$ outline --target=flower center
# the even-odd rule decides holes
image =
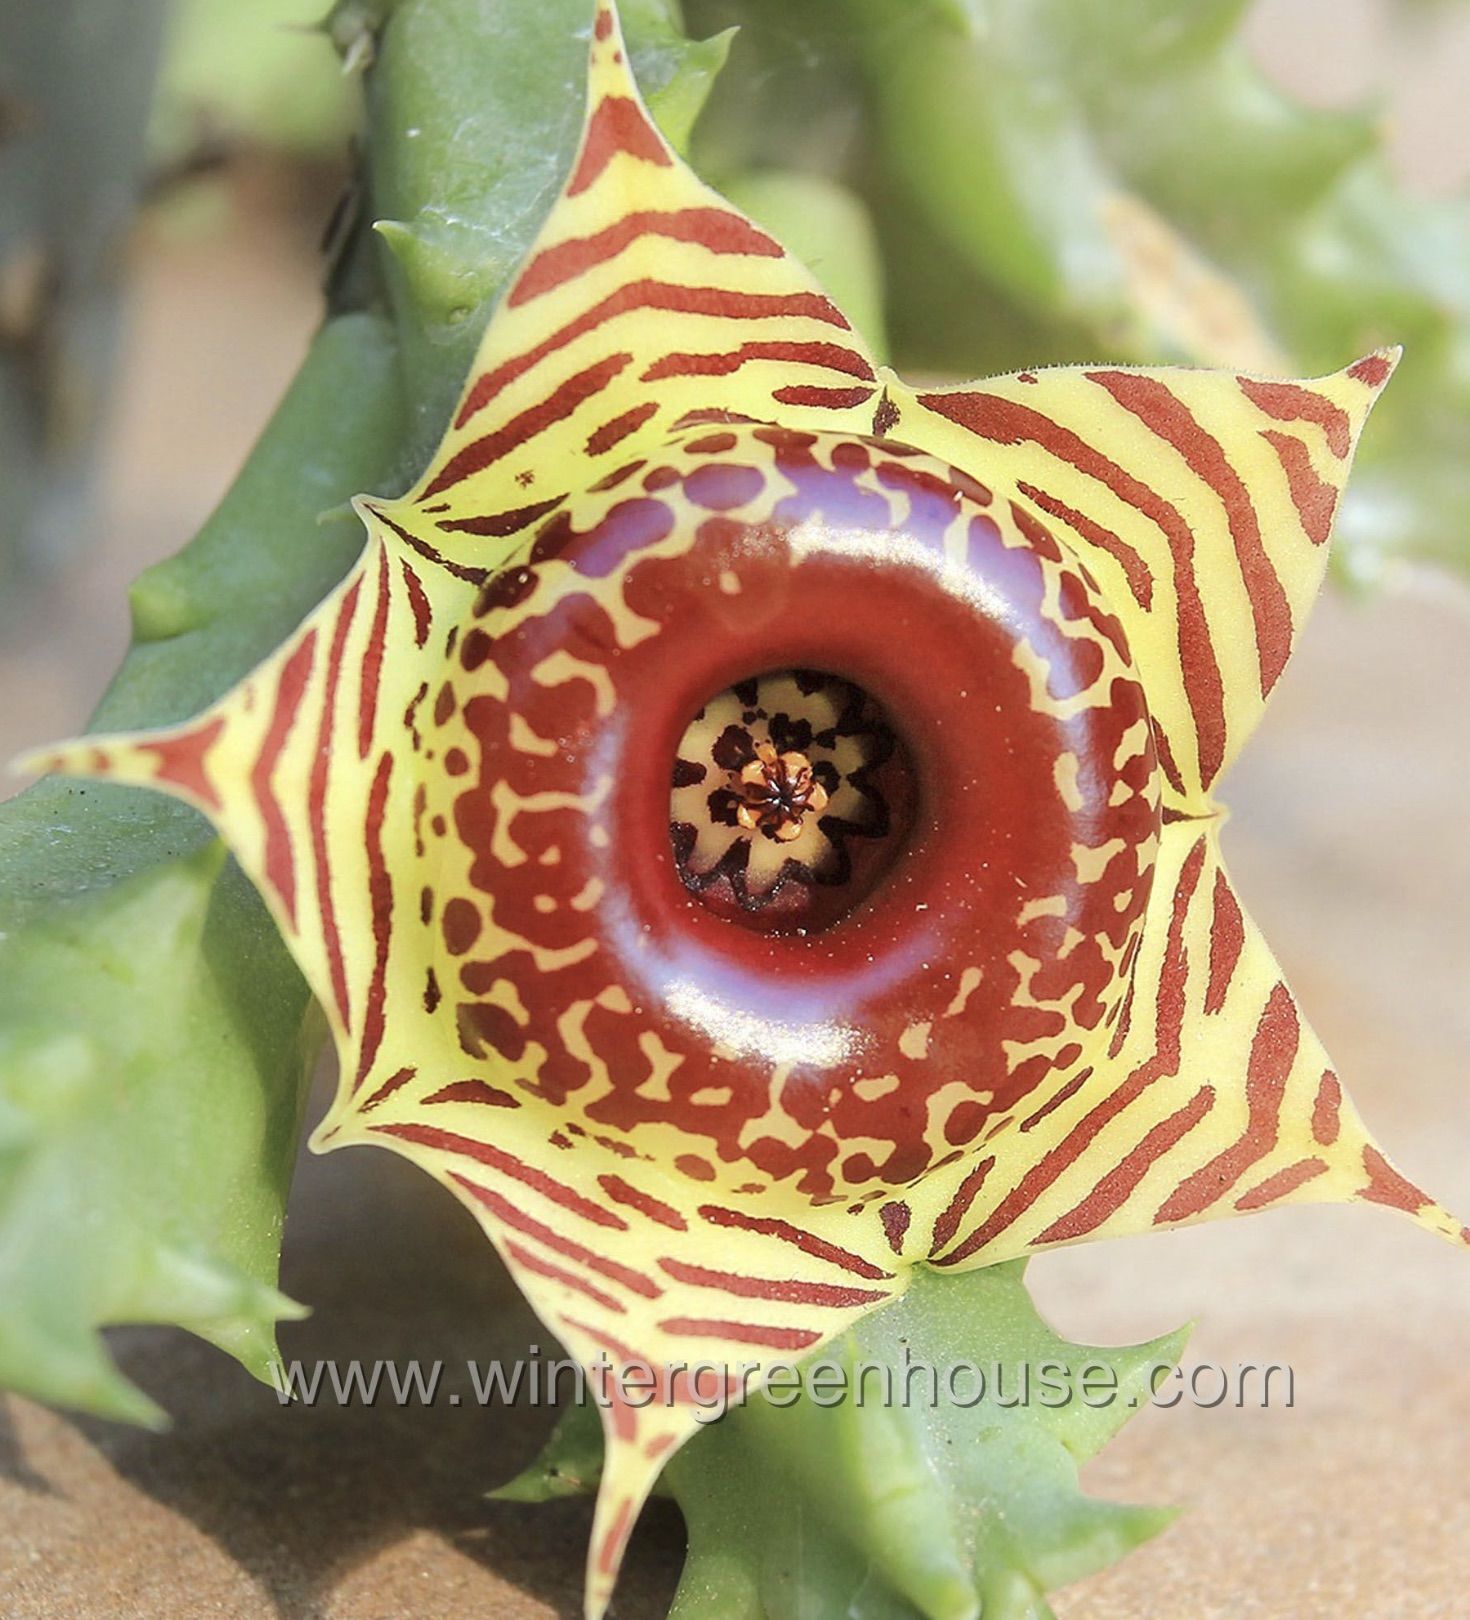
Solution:
[[[736,818],[739,825],[786,844],[801,836],[808,813],[820,814],[830,800],[826,789],[816,780],[810,759],[795,750],[780,754],[768,739],[754,744],[754,756],[737,772],[731,772],[731,786],[737,797]]]
[[[854,683],[819,671],[782,669],[742,681],[711,698],[687,726],[674,764],[670,804],[670,838],[680,882],[710,911],[764,932],[811,933],[837,922],[867,896],[897,857],[913,819],[914,779],[906,748],[876,701]]]

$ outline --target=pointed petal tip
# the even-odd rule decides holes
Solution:
[[[1382,389],[1398,366],[1403,354],[1402,345],[1390,345],[1375,350],[1344,368],[1344,375],[1364,385],[1375,393]]]
[[[595,69],[601,60],[608,59],[615,63],[625,60],[624,39],[620,15],[616,0],[595,0],[592,10],[592,19],[589,46],[589,67]]]
[[[40,777],[51,773],[53,769],[51,762],[53,757],[50,751],[42,749],[26,751],[9,759],[6,763],[5,771],[8,776],[17,778]]]
[[[41,777],[58,774],[71,775],[101,775],[93,760],[93,769],[84,769],[87,754],[101,756],[101,752],[79,738],[24,751],[7,762],[6,774],[16,777]]]
[[[361,1087],[353,1088],[356,1094],[339,1095],[306,1138],[306,1147],[315,1155],[323,1155],[348,1145],[392,1146],[391,1139],[373,1133],[362,1116],[362,1097],[371,1093],[372,1079],[366,1079]],[[339,1033],[336,1038],[336,1057],[339,1068],[345,1073],[352,1073],[358,1064],[359,1055],[355,1046]]]
[[[1416,1219],[1433,1233],[1458,1248],[1470,1248],[1470,1227],[1460,1222],[1452,1213],[1437,1205],[1432,1205],[1417,1214]]]
[[[621,1496],[615,1506],[608,1481],[610,1477],[606,1472],[597,1495],[593,1526],[586,1560],[583,1602],[584,1620],[603,1620],[609,1607],[622,1565],[624,1551],[639,1505],[630,1496]]]
[[[307,1147],[314,1155],[323,1155],[345,1144],[340,1135],[341,1123],[328,1114],[307,1137]]]
[[[416,503],[408,497],[397,498],[375,495],[359,494],[351,497],[349,505],[371,536],[382,541],[391,547],[402,543],[393,522],[395,513],[400,521],[405,521]]]
[[[611,1406],[601,1405],[604,1449],[603,1471],[598,1486],[585,1572],[584,1597],[584,1620],[604,1620],[618,1582],[629,1538],[673,1447],[650,1447],[646,1435],[641,1442],[621,1435]]]

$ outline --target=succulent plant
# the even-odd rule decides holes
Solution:
[[[469,1206],[542,1316],[585,1367],[653,1368],[653,1402],[611,1389],[586,1601],[602,1613],[636,1514],[670,1456],[694,1433],[710,1379],[733,1402],[762,1379],[736,1362],[813,1351],[904,1294],[920,1267],[951,1276],[1051,1246],[1311,1200],[1377,1201],[1458,1242],[1466,1230],[1392,1168],[1364,1129],[1221,864],[1215,785],[1258,721],[1321,580],[1330,528],[1360,430],[1397,357],[1381,350],[1325,378],[1288,383],[1228,372],[1106,367],[1028,370],[960,388],[914,389],[877,363],[841,311],[775,240],[693,176],[643,106],[610,0],[596,7],[585,130],[563,190],[485,332],[445,438],[406,496],[357,500],[369,539],[358,564],[280,648],[192,721],[90,738],[36,755],[34,768],[154,787],[213,819],[260,893],[332,1026],[342,1078],[316,1147],[371,1143],[406,1154]],[[400,247],[407,275],[428,273],[418,237]]]

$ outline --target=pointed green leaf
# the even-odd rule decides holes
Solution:
[[[1105,1503],[1081,1494],[1076,1471],[1148,1397],[1150,1375],[1177,1360],[1184,1334],[1116,1350],[1070,1344],[1047,1327],[1029,1301],[1018,1264],[951,1279],[922,1273],[898,1305],[863,1319],[830,1350],[804,1365],[806,1391],[788,1407],[758,1397],[691,1442],[671,1463],[666,1477],[689,1522],[690,1552],[672,1620],[722,1620],[727,1612],[764,1620],[1043,1620],[1048,1592],[1109,1564],[1168,1524],[1170,1511]],[[849,1391],[867,1390],[867,1399],[825,1404],[818,1368],[824,1361],[841,1367]],[[892,1400],[870,1369],[893,1368]]]
[[[1100,1502],[1081,1493],[1077,1471],[1148,1401],[1162,1372],[1178,1363],[1188,1328],[1142,1344],[1112,1348],[1072,1344],[1049,1329],[1028,1298],[1020,1262],[951,1278],[922,1271],[900,1303],[866,1318],[763,1394],[712,1423],[673,1458],[663,1480],[687,1518],[690,1551],[670,1620],[1046,1620],[1048,1592],[1112,1563],[1169,1524],[1173,1511]],[[602,1459],[598,1412],[591,1403],[568,1408],[538,1459],[493,1495],[500,1500],[541,1501],[596,1491]]]

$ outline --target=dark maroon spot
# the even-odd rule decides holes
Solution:
[[[446,903],[441,921],[441,926],[446,947],[452,955],[461,955],[471,948],[480,935],[482,922],[478,907],[472,902],[460,896],[456,896]]]
[[[524,1035],[511,1014],[502,1007],[483,1003],[463,1004],[458,1009],[458,1030],[461,1048],[468,1056],[480,1058],[494,1055],[515,1062],[523,1055],[526,1043]]]
[[[541,526],[530,554],[531,564],[540,564],[557,557],[577,535],[569,512],[562,510]]]
[[[950,467],[948,475],[950,480],[961,493],[977,505],[988,506],[994,500],[991,489],[960,468]]]
[[[510,608],[525,600],[535,588],[538,575],[528,566],[518,566],[504,571],[492,577],[483,588],[476,610],[478,615],[494,610]]]
[[[603,492],[615,489],[632,477],[646,466],[646,460],[641,459],[623,464],[590,486],[591,492]]]
[[[754,743],[748,730],[742,726],[729,725],[723,730],[715,741],[710,751],[712,759],[718,768],[727,772],[736,772],[743,768],[754,756]],[[703,766],[699,776],[693,780],[703,780]],[[676,781],[676,785],[686,785]]]
[[[466,634],[460,653],[462,667],[468,672],[473,672],[482,666],[490,657],[493,651],[494,644],[490,636],[480,628],[474,627]]]
[[[738,440],[733,433],[725,432],[705,435],[687,442],[684,447],[688,453],[701,455],[710,454],[721,454],[734,448]]]
[[[716,1172],[707,1160],[691,1154],[685,1154],[678,1157],[675,1161],[676,1168],[694,1179],[708,1182],[714,1179]]]

